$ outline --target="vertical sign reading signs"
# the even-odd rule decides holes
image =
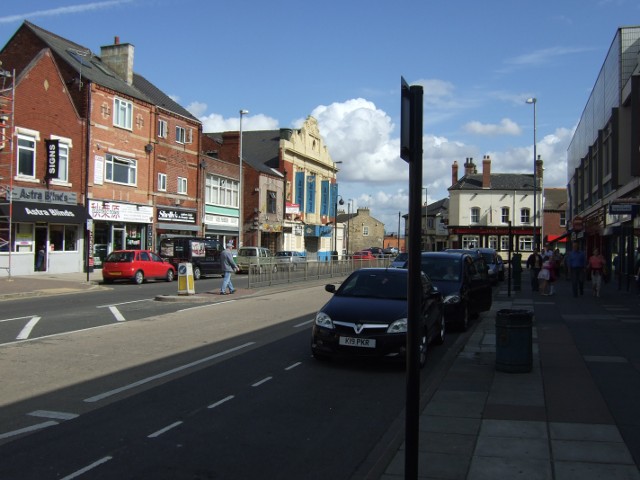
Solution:
[[[59,144],[58,140],[45,140],[46,153],[47,157],[46,164],[46,172],[45,179],[58,178],[59,158]]]

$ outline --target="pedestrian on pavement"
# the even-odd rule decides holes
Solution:
[[[239,267],[234,263],[232,252],[233,244],[232,242],[228,242],[225,250],[221,253],[220,258],[221,266],[224,273],[224,277],[222,282],[220,294],[225,296],[227,293],[227,288],[229,289],[229,293],[231,294],[235,293],[235,289],[231,281],[231,273],[239,271]]]
[[[531,283],[532,291],[536,292],[539,291],[539,281],[538,276],[542,267],[543,262],[542,257],[539,252],[534,250],[534,251],[528,258],[526,264],[526,269],[530,270],[531,278]]]
[[[580,250],[579,243],[574,241],[572,249],[566,256],[566,260],[572,284],[573,297],[577,297],[578,295],[583,295],[584,291],[584,271],[587,262],[584,252]]]
[[[602,281],[606,272],[606,263],[604,257],[599,252],[598,248],[594,248],[593,253],[589,258],[587,267],[591,276],[592,290],[593,296],[599,297],[601,291]]]

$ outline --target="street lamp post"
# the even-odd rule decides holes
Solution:
[[[243,244],[244,217],[243,214],[243,184],[244,186],[243,177],[243,128],[242,126],[243,116],[250,112],[247,110],[241,109],[239,112],[240,116],[239,125],[239,200],[238,204],[239,208],[239,231],[237,248],[240,248]]]
[[[332,252],[332,257],[335,255],[337,261],[338,252],[337,254],[337,226],[338,204],[344,205],[344,201],[341,195],[336,195],[334,201],[334,242]]]
[[[347,226],[346,247],[346,251],[347,257],[349,254],[349,250],[350,230],[350,226],[351,208],[353,200],[352,199],[348,199],[347,206]]]
[[[526,100],[526,103],[533,105],[533,144],[533,200],[534,205],[533,210],[533,250],[538,252],[538,244],[536,224],[537,222],[537,179],[536,162],[537,154],[536,150],[537,146],[536,135],[536,109],[537,99],[533,97]]]

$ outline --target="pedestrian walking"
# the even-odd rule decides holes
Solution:
[[[606,262],[603,256],[599,252],[598,248],[594,248],[593,254],[589,257],[587,267],[590,274],[592,286],[592,292],[594,296],[599,297],[600,295],[603,278],[606,273]]]
[[[538,251],[534,251],[528,258],[526,263],[526,267],[530,272],[531,285],[532,291],[536,292],[539,291],[539,281],[538,276],[542,267],[543,262],[542,257]]]
[[[239,267],[234,263],[232,252],[233,244],[232,242],[228,242],[225,250],[221,253],[220,258],[221,266],[224,273],[223,282],[222,282],[220,294],[225,296],[227,293],[227,288],[229,289],[229,293],[231,294],[235,293],[235,289],[232,283],[231,278],[231,273],[239,271]]]
[[[584,294],[584,271],[587,263],[586,256],[583,251],[581,251],[578,242],[573,242],[572,250],[565,256],[570,278],[571,278],[573,298]]]

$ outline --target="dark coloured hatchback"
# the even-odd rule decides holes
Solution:
[[[384,357],[406,360],[406,342],[408,307],[407,295],[408,281],[408,271],[404,269],[364,268],[354,272],[337,288],[332,283],[324,288],[335,295],[317,312],[312,332],[311,350],[314,357],[322,359],[329,356]],[[428,346],[432,342],[439,344],[444,343],[445,331],[442,296],[426,275],[421,274],[422,294],[421,300],[420,367],[425,366]]]

